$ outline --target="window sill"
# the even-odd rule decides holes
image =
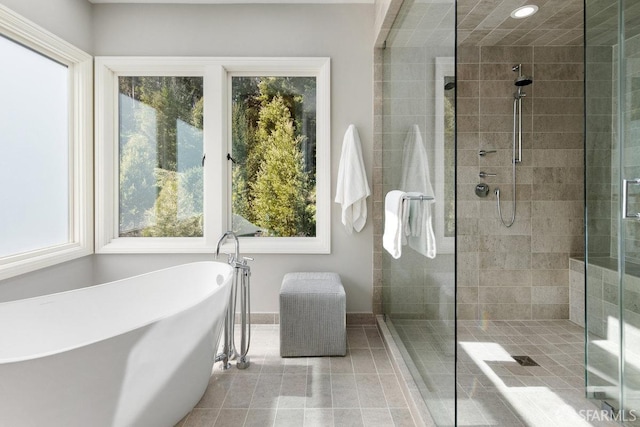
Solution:
[[[97,254],[133,254],[156,253],[212,253],[216,252],[216,246],[205,242],[205,238],[146,238],[118,238],[95,250]],[[328,239],[299,237],[289,238],[267,237],[259,237],[251,238],[241,237],[239,245],[242,254],[330,254],[330,244]],[[230,253],[234,251],[234,243],[228,241],[220,248],[221,252]]]
[[[92,254],[93,252],[89,247],[83,246],[77,243],[71,243],[50,248],[7,257],[0,260],[0,280],[2,280],[48,267],[78,258]]]

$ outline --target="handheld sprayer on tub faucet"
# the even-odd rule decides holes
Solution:
[[[239,240],[233,231],[228,231],[220,237],[217,243],[215,259],[219,257],[221,246],[227,238],[232,237],[235,243],[235,254],[228,254],[228,262],[234,269],[234,274],[229,304],[227,310],[227,315],[225,319],[223,351],[215,356],[215,361],[222,361],[222,369],[229,369],[231,366],[230,361],[236,359],[236,365],[238,369],[246,369],[250,364],[247,354],[249,349],[251,334],[250,309],[250,280],[251,272],[247,261],[252,261],[254,258],[244,257],[240,260],[239,245]],[[241,343],[240,352],[236,351],[234,333],[235,317],[238,288],[240,288],[240,293],[241,305],[240,309],[241,329]]]

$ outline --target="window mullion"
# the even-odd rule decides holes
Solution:
[[[204,78],[204,149],[206,156],[204,175],[205,175],[204,194],[204,232],[207,246],[213,247],[224,230],[227,221],[226,196],[227,180],[226,149],[227,145],[226,138],[227,132],[226,107],[227,101],[226,78],[226,72],[222,65],[214,63],[206,67]]]

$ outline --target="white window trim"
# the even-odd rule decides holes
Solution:
[[[316,168],[317,186],[316,237],[241,237],[240,247],[244,253],[330,253],[330,208],[330,58],[241,58],[168,57],[95,57],[95,75],[96,207],[96,253],[204,253],[214,251],[218,238],[228,229],[231,201],[231,168],[225,156],[230,151],[230,103],[229,82],[232,75],[315,76],[317,80],[317,123]],[[204,170],[205,184],[204,205],[204,236],[200,238],[170,238],[118,237],[117,123],[117,77],[128,75],[204,76],[204,150],[207,155]],[[222,248],[226,251],[232,249],[229,244]]]
[[[67,66],[70,72],[70,119],[69,123],[70,171],[70,225],[70,242],[64,244],[0,258],[0,280],[91,254],[93,250],[93,188],[92,115],[93,107],[92,102],[93,88],[92,57],[86,53],[0,4],[0,34],[29,48]]]

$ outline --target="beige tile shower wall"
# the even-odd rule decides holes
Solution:
[[[458,319],[544,319],[569,318],[569,256],[583,253],[583,51],[581,46],[563,47],[525,47],[495,46],[489,47],[459,47],[457,67],[457,235],[457,289]],[[527,96],[523,100],[523,160],[517,167],[517,207],[515,224],[509,228],[503,226],[498,218],[494,190],[500,187],[503,215],[509,221],[512,210],[511,171],[514,79],[517,75],[510,68],[522,62],[523,75],[533,76],[534,83],[523,88]],[[488,198],[480,199],[474,194],[474,186],[485,181],[491,188]],[[478,178],[479,171],[495,173],[496,177]],[[483,157],[477,155],[480,149],[498,151]]]
[[[617,227],[617,222],[612,222],[612,217],[616,219],[618,211],[617,197],[613,197],[615,190],[611,182],[619,180],[613,173],[612,163],[613,119],[613,82],[614,76],[613,51],[611,46],[587,46],[586,53],[586,73],[589,77],[586,82],[586,89],[588,96],[586,104],[586,127],[585,146],[587,150],[585,154],[586,172],[585,178],[586,186],[586,205],[589,234],[587,251],[590,257],[613,257],[618,256],[611,249],[617,247],[617,241],[611,238],[617,239],[617,231],[613,226]]]

